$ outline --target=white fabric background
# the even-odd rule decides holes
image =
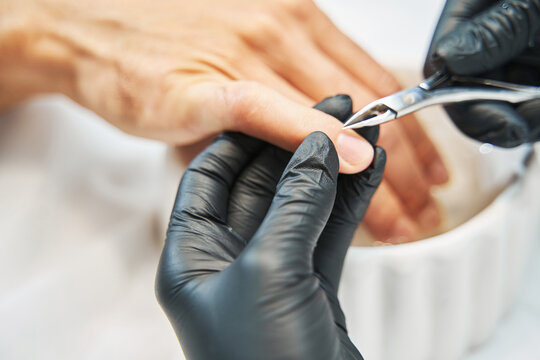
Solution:
[[[171,186],[165,176],[164,162],[166,149],[162,144],[125,135],[92,114],[60,97],[50,97],[37,100],[0,115],[0,269],[0,359],[180,359],[181,355],[175,336],[154,297],[153,282],[161,245],[162,233],[160,214],[171,205],[173,198],[163,201],[162,190]],[[320,4],[339,26],[388,67],[420,69],[429,38],[442,4],[441,0],[378,1],[352,0],[319,0]],[[504,320],[490,342],[472,354],[469,360],[498,359],[540,359],[540,346],[536,341],[540,336],[540,247],[537,246],[522,286],[522,291],[516,305]]]

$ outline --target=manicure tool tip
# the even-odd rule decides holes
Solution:
[[[361,112],[355,114],[344,123],[343,129],[356,129],[366,127],[379,125],[388,121],[392,120],[396,118],[396,113],[389,109],[384,112],[375,115],[371,114],[367,115]]]

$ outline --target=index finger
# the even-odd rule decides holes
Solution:
[[[530,44],[540,26],[540,1],[524,1],[508,0],[494,5],[486,11],[480,12],[473,17],[459,22],[450,32],[448,23],[444,28],[448,32],[434,42],[432,50],[435,57],[439,57],[450,72],[462,75],[474,75],[484,73],[500,66],[522,53]]]
[[[191,106],[191,116],[203,121],[208,118],[216,128],[223,127],[227,130],[240,131],[278,146],[286,150],[294,151],[311,132],[323,131],[332,141],[335,145],[338,153],[341,173],[357,173],[367,168],[373,159],[373,147],[362,137],[351,130],[343,131],[341,122],[335,118],[322,112],[294,102],[286,98],[277,92],[257,83],[242,81],[231,81],[224,83],[204,83],[191,89],[191,98],[195,99]]]
[[[205,217],[224,220],[226,219],[230,192],[239,174],[260,149],[264,146],[263,142],[241,134],[228,133],[221,136],[192,162],[185,172],[181,182],[173,210],[171,222],[181,213],[187,209],[192,214],[198,217]]]

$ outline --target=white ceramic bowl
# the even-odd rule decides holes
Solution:
[[[439,235],[413,243],[395,246],[377,246],[351,247],[347,257],[340,289],[341,302],[345,312],[350,335],[367,360],[409,359],[460,359],[470,349],[483,343],[494,330],[498,321],[512,303],[531,241],[539,237],[540,191],[537,186],[540,176],[540,162],[535,156],[524,168],[523,159],[531,149],[524,147],[514,150],[501,150],[469,141],[452,129],[440,110],[432,110],[426,124],[452,171],[452,182],[436,194],[447,211],[446,231]]]

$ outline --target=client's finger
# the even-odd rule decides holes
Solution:
[[[307,135],[315,131],[322,131],[330,138],[335,145],[339,156],[341,173],[354,173],[364,170],[371,162],[373,158],[373,148],[367,141],[352,131],[342,131],[342,123],[333,117],[311,108],[301,105],[286,98],[277,92],[258,83],[239,81],[231,81],[226,83],[207,82],[199,84],[190,89],[188,98],[192,100],[188,109],[182,108],[183,113],[190,116],[195,121],[217,129],[222,128],[229,130],[239,131],[266,141],[290,151],[295,150]]]
[[[220,137],[194,160],[187,169],[183,176],[174,206],[171,221],[171,229],[177,217],[182,217],[183,221],[187,220],[179,215],[187,210],[191,213],[195,213],[197,217],[207,217],[225,220],[227,213],[227,205],[229,201],[229,193],[236,179],[244,167],[257,153],[264,145],[262,141],[237,133],[227,133]]]
[[[419,160],[426,178],[431,184],[438,185],[446,183],[449,179],[449,175],[445,165],[439,152],[432,141],[416,118],[411,115],[407,115],[400,123],[402,128],[406,133],[409,141],[412,145],[416,156]]]
[[[334,23],[321,11],[309,21],[313,40],[321,50],[329,56],[333,62],[338,64],[353,77],[361,83],[366,85],[376,96],[384,96],[396,91],[400,88],[399,84],[389,72],[388,72],[351,39],[338,29]]]
[[[394,124],[398,126],[390,127],[384,125],[381,129],[381,142],[390,155],[388,157],[386,175],[385,179],[389,182],[392,187],[401,200],[403,205],[409,216],[418,221],[422,228],[431,230],[439,224],[440,220],[440,215],[430,192],[430,185],[426,179],[416,159],[415,153],[406,137],[396,132],[401,131],[399,124]]]
[[[352,40],[339,30],[325,14],[321,12],[310,20],[313,38],[321,50],[329,56],[334,62],[338,64],[360,83],[365,85],[377,97],[385,96],[400,90],[401,86],[393,76]],[[412,115],[403,120],[403,131],[399,131],[401,135],[408,136],[411,144],[418,159],[420,167],[431,183],[440,184],[448,181],[448,173],[435,146],[417,121]],[[389,127],[397,126],[389,123]],[[386,148],[385,143],[380,144]]]
[[[387,182],[383,181],[377,190],[371,201],[370,207],[368,208],[365,216],[363,222],[375,239],[381,241],[392,243],[402,243],[415,240],[418,235],[419,231],[416,225],[407,215],[396,195]]]
[[[277,73],[261,60],[260,60],[255,57],[251,57],[239,64],[240,71],[244,77],[246,79],[259,82],[279,92],[286,97],[303,105],[312,106],[314,102],[314,100],[292,85],[285,79]]]

